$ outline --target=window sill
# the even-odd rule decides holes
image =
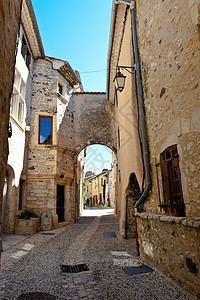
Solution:
[[[10,114],[10,117],[19,128],[20,128],[24,133],[25,129],[24,125],[21,124],[14,116],[15,115]]]
[[[59,98],[67,103],[70,101],[66,99],[68,98],[66,98],[61,94],[58,92],[57,91],[57,95]]]

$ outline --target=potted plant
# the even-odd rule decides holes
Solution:
[[[38,232],[40,227],[40,216],[32,211],[27,209],[28,210],[23,211],[15,220],[15,226],[14,233],[17,234],[23,234],[32,235]]]
[[[158,205],[163,208],[164,208],[166,214],[169,215],[173,216],[184,217],[185,215],[185,206],[183,202],[181,200],[175,201],[167,200],[169,201],[167,201],[162,205]]]

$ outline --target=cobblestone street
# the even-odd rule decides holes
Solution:
[[[123,267],[138,266],[142,264],[135,255],[135,240],[123,240],[119,234],[118,220],[112,213],[112,209],[92,210],[86,209],[83,216],[79,219],[78,223],[46,232],[41,232],[11,247],[2,253],[2,269],[0,272],[0,299],[69,299],[162,299],[191,299],[172,283],[156,271],[147,273],[129,276],[123,271]],[[61,265],[78,265],[80,264],[86,264],[89,270],[76,273],[66,273],[61,271]],[[104,232],[112,232],[111,236],[106,236]]]

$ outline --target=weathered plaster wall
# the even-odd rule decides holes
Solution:
[[[170,145],[177,144],[179,156],[184,201],[186,205],[186,216],[200,216],[199,186],[199,162],[200,148],[199,144],[200,130],[200,124],[199,120],[200,110],[200,94],[199,73],[200,63],[199,56],[200,45],[199,28],[194,21],[193,11],[196,4],[200,4],[198,0],[186,1],[157,1],[137,1],[137,28],[144,94],[146,113],[147,130],[149,140],[153,187],[150,202],[145,205],[147,210],[153,212],[159,212],[155,162],[155,158],[160,159],[160,153]]]
[[[117,92],[115,96],[115,117],[116,133],[118,137],[117,149],[118,155],[118,169],[120,173],[119,177],[118,194],[119,199],[118,204],[118,212],[120,219],[120,230],[122,235],[124,236],[125,215],[126,207],[126,189],[129,183],[129,177],[132,172],[135,173],[141,189],[142,189],[143,173],[142,156],[139,138],[138,123],[138,111],[135,80],[135,74],[131,74],[123,69],[122,72],[126,77],[125,87],[122,93]],[[123,38],[119,55],[118,66],[134,66],[132,41],[131,18],[130,9],[127,14]],[[130,222],[129,227],[130,232],[134,232],[134,225],[131,230],[131,224],[134,220],[134,214],[132,214],[134,207],[130,197],[128,199],[128,204],[129,208],[132,207],[129,217]]]
[[[13,71],[15,59],[15,52],[16,48],[17,34],[19,26],[20,6],[20,0],[6,0],[0,2],[0,26],[1,30],[0,41],[1,46],[0,49],[0,113],[1,117],[0,128],[0,135],[1,139],[0,144],[0,215],[1,217],[2,201],[2,194],[4,182],[8,152],[8,142],[7,127],[9,118],[10,98],[11,91],[12,89]],[[1,251],[1,241],[0,243],[0,253]]]
[[[149,264],[154,266],[178,283],[187,291],[194,295],[200,295],[200,256],[199,252],[200,244],[200,220],[193,218],[185,218],[165,216],[154,214],[140,213],[137,219],[138,221],[140,251],[140,256],[143,261],[147,261]]]

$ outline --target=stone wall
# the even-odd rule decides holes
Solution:
[[[111,110],[107,101],[105,93],[78,93],[73,95],[74,115],[75,144],[75,151],[78,152],[83,149],[89,145],[94,144],[102,144],[109,147],[116,152],[116,136],[114,130],[114,121],[111,116]]]
[[[190,293],[200,298],[200,258],[199,254],[200,244],[200,220],[193,218],[185,218],[165,216],[154,214],[140,213],[137,218],[139,235],[140,253],[140,258],[144,261],[157,268],[172,279]]]
[[[50,61],[43,59],[37,59],[34,63],[32,91],[32,97],[30,111],[30,125],[31,129],[29,133],[28,158],[27,185],[27,192],[26,207],[34,209],[35,212],[41,213],[46,210],[50,210],[53,216],[54,226],[57,222],[56,205],[57,189],[57,185],[65,185],[65,220],[69,222],[76,220],[77,216],[77,204],[79,192],[75,176],[75,170],[77,166],[77,157],[81,150],[91,144],[98,143],[106,145],[115,150],[113,138],[110,109],[105,97],[105,93],[89,93],[77,94],[70,96],[70,91],[72,88],[67,81],[57,70],[53,69]],[[53,140],[52,145],[38,144],[39,126],[39,116],[53,116]],[[67,94],[63,96],[58,93],[58,81],[61,81],[66,87]]]
[[[180,167],[182,187],[187,219],[156,215],[138,215],[138,230],[140,245],[141,258],[155,266],[161,271],[172,278],[189,292],[199,295],[199,221],[200,210],[199,193],[199,160],[200,150],[198,142],[200,137],[199,117],[200,109],[199,103],[200,95],[199,74],[200,62],[199,57],[200,51],[199,26],[194,21],[193,12],[199,1],[136,1],[137,6],[136,10],[137,30],[142,77],[142,81],[146,114],[146,124],[150,154],[152,185],[152,191],[144,204],[144,211],[151,213],[165,214],[159,207],[159,195],[155,160],[160,161],[160,154],[170,146],[177,145]],[[159,172],[160,196],[163,202],[162,178]]]
[[[155,159],[160,160],[160,153],[170,146],[177,145],[179,158],[184,202],[186,206],[186,217],[200,216],[199,188],[198,177],[199,179],[199,160],[200,150],[198,142],[200,137],[200,124],[199,120],[200,110],[200,90],[199,77],[200,59],[199,61],[200,49],[199,26],[194,20],[195,18],[194,13],[199,0],[183,1],[136,1],[137,7],[137,28],[144,95],[146,114],[146,123],[149,143],[153,186],[150,201],[145,204],[146,210],[153,212],[160,212],[158,205],[159,203],[156,174]]]
[[[9,119],[10,97],[12,89],[13,77],[13,70],[15,62],[15,53],[16,49],[17,33],[19,28],[20,8],[20,0],[6,0],[0,2],[0,24],[1,32],[0,41],[1,45],[0,50],[0,114],[1,118],[0,127],[0,135],[1,139],[0,148],[0,216],[1,214],[2,198],[2,194],[4,182],[8,152],[8,142],[7,127]],[[1,251],[1,241],[0,243],[0,253]]]
[[[69,202],[70,184],[73,178],[73,152],[67,150],[68,142],[71,138],[65,136],[65,146],[63,143],[64,138],[61,133],[63,124],[63,120],[67,112],[68,103],[59,98],[57,94],[57,87],[60,74],[52,68],[52,62],[43,59],[39,59],[34,62],[32,93],[32,97],[30,111],[30,125],[31,129],[29,134],[28,157],[27,186],[27,192],[26,207],[31,208],[35,211],[41,214],[44,211],[51,211],[55,225],[57,222],[56,207],[56,192],[57,184],[65,185],[66,193],[65,192],[66,199],[65,203],[67,208],[67,203]],[[44,116],[53,116],[53,130],[52,145],[38,144],[39,126],[39,115]],[[70,216],[66,214],[65,217],[70,220]],[[62,81],[66,81],[63,77]],[[68,147],[72,149],[72,145]]]

